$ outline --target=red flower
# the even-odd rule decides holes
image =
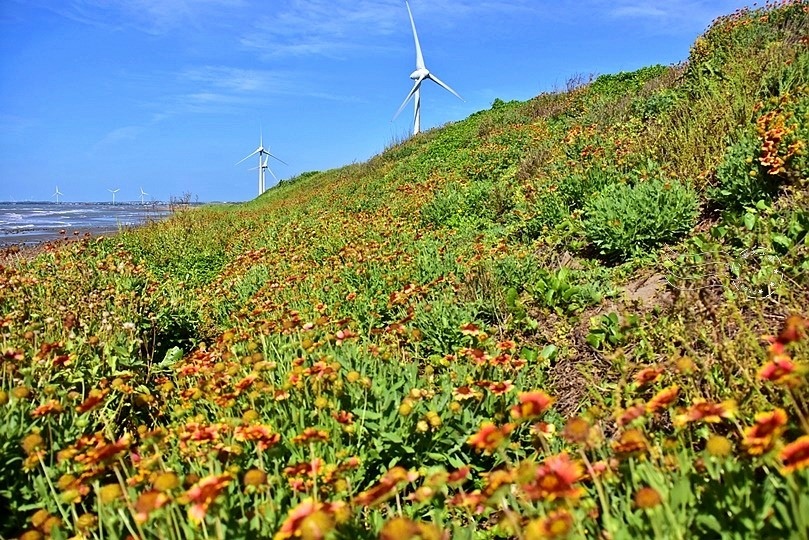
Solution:
[[[755,424],[745,429],[743,433],[743,439],[742,443],[751,455],[759,455],[764,453],[771,448],[775,440],[784,430],[787,420],[787,413],[782,409],[778,408],[773,411],[755,414]]]
[[[476,399],[482,396],[481,395],[480,392],[473,390],[468,386],[465,386],[458,388],[453,391],[453,396],[456,400],[461,401],[469,399]]]
[[[208,476],[199,481],[190,488],[185,495],[191,505],[188,511],[189,519],[193,522],[198,523],[203,521],[209,507],[227,486],[231,480],[230,475],[225,474],[221,475],[214,475]]]
[[[169,502],[170,500],[166,495],[156,490],[151,490],[145,492],[140,495],[134,505],[134,509],[135,519],[140,523],[145,523],[152,512],[160,508]]]
[[[88,397],[81,404],[76,407],[76,411],[81,414],[89,411],[98,406],[105,398],[109,391],[108,389],[101,390],[97,389],[92,389],[89,393]]]
[[[776,354],[771,356],[771,360],[764,365],[758,372],[758,379],[789,387],[793,387],[798,386],[801,382],[801,374],[805,370],[793,362],[791,358],[786,354]]]
[[[491,422],[484,422],[477,433],[471,436],[466,442],[479,451],[486,453],[490,453],[497,449],[509,435],[514,428],[513,424],[507,424],[499,428]]]
[[[372,506],[382,502],[394,495],[398,488],[399,483],[404,482],[411,482],[418,478],[418,474],[397,466],[389,470],[376,485],[354,497],[353,503],[365,506]]]
[[[274,540],[285,540],[302,537],[306,533],[306,538],[324,538],[334,527],[336,522],[343,521],[349,511],[345,503],[341,502],[325,503],[319,503],[310,498],[304,500],[296,507],[292,509],[278,531],[273,537]]]
[[[654,383],[660,379],[660,377],[665,370],[664,368],[660,367],[650,367],[646,368],[635,374],[634,380],[638,386],[643,386]]]
[[[277,444],[280,440],[280,435],[272,432],[268,426],[262,425],[252,425],[248,426],[237,426],[234,430],[234,438],[238,441],[243,442],[248,441],[252,441],[256,443],[256,447],[259,451],[263,451]]]
[[[51,400],[36,408],[35,410],[31,412],[31,416],[35,418],[41,417],[47,415],[55,415],[64,411],[63,407],[60,402],[55,400]]]
[[[695,399],[691,406],[683,413],[676,416],[673,421],[676,426],[681,427],[688,423],[692,422],[701,421],[709,423],[717,423],[724,419],[729,419],[734,417],[737,408],[735,400],[728,400],[718,404],[709,402],[703,399]]]
[[[489,385],[488,389],[492,394],[497,395],[502,395],[512,390],[514,386],[510,380],[505,380],[507,381],[494,382]]]
[[[650,399],[646,405],[646,412],[650,414],[658,414],[675,403],[679,394],[679,386],[673,385],[658,392],[655,396]]]
[[[528,420],[539,416],[545,412],[555,400],[544,392],[538,390],[530,392],[522,392],[518,394],[519,403],[511,408],[511,416],[516,420]]]
[[[616,454],[623,457],[643,453],[646,451],[647,447],[646,439],[641,431],[637,429],[630,429],[623,432],[618,440],[612,443],[612,447]]]
[[[293,437],[292,442],[295,444],[305,444],[311,442],[324,442],[329,440],[329,435],[327,431],[309,427],[311,428],[305,428],[303,432],[297,436]]]
[[[779,456],[783,464],[782,473],[787,474],[806,468],[809,464],[809,435],[804,435],[786,446],[782,449]]]
[[[352,412],[342,411],[334,412],[332,413],[332,417],[339,423],[343,425],[349,425],[353,424],[354,420],[354,416]]]
[[[562,497],[571,498],[576,498],[582,494],[583,488],[573,485],[583,477],[583,468],[580,463],[571,461],[566,452],[558,455],[550,457],[537,467],[534,477],[521,486],[526,495],[533,500],[543,499],[550,500]]]
[[[618,426],[624,426],[643,416],[646,410],[646,405],[641,403],[630,407],[623,411],[623,413],[618,416],[617,420]]]

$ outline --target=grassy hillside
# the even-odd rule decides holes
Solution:
[[[809,3],[792,0],[720,18],[697,40],[686,63],[569,82],[568,89],[523,102],[495,102],[491,109],[394,145],[366,163],[300,175],[245,205],[178,212],[172,219],[103,239],[53,246],[34,258],[7,257],[0,266],[0,517],[0,537],[43,538],[496,538],[801,538],[809,535],[809,400],[806,383],[809,288]]]

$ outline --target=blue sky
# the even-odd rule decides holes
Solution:
[[[409,76],[416,64],[405,0],[53,0],[0,0],[0,200],[50,200],[57,184],[66,201],[110,200],[107,189],[121,188],[116,200],[136,200],[141,186],[153,199],[163,200],[189,192],[201,201],[240,201],[256,196],[256,160],[234,165],[257,147],[262,131],[265,145],[288,164],[270,164],[279,179],[365,160],[412,129],[412,105],[393,122],[392,117],[412,86]],[[422,91],[422,130],[434,127],[489,107],[495,98],[522,100],[561,87],[574,75],[614,73],[657,63],[670,64],[686,59],[690,45],[717,15],[728,14],[746,3],[727,0],[680,0],[645,2],[637,0],[411,0],[411,5],[428,69],[463,96],[464,102],[428,81]]]

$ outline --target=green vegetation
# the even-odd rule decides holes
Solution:
[[[51,245],[35,257],[5,256],[0,267],[0,536],[26,538],[386,538],[804,538],[809,532],[809,400],[807,385],[809,278],[809,122],[809,4],[794,0],[721,18],[695,43],[686,64],[605,76],[524,102],[496,100],[491,109],[396,144],[366,163],[302,174],[247,204],[179,211],[172,219],[108,238]]]

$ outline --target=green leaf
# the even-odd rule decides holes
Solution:
[[[175,346],[167,351],[162,361],[158,365],[162,367],[169,367],[175,364],[181,360],[183,355],[183,350],[179,347]]]
[[[792,245],[792,240],[788,237],[782,234],[774,234],[771,239],[773,244],[783,248],[784,250],[788,250]]]
[[[755,226],[757,219],[756,215],[752,213],[746,213],[743,218],[745,227],[749,230],[753,230]]]
[[[547,360],[553,360],[556,356],[558,352],[558,348],[553,344],[549,344],[543,348],[541,353],[541,357]]]
[[[696,518],[697,524],[709,530],[720,534],[723,530],[721,523],[713,515],[707,514],[698,514]]]

